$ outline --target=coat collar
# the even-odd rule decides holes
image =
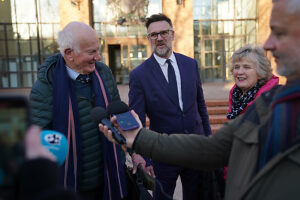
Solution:
[[[269,118],[272,113],[271,109],[269,105],[270,102],[265,100],[263,96],[257,98],[255,104],[250,107],[249,108],[245,114],[239,116],[238,118],[240,119],[236,126],[239,129],[233,134],[242,141],[246,143],[253,143],[258,144],[259,136],[259,129],[266,124]]]
[[[249,191],[257,184],[259,180],[261,180],[264,176],[265,175],[269,173],[278,165],[284,160],[282,159],[289,159],[291,160],[299,166],[300,166],[300,159],[299,155],[300,147],[300,143],[295,144],[295,145],[284,152],[278,154],[266,164],[264,168],[259,171],[253,178],[248,185],[241,194],[242,199],[246,196]]]
[[[273,98],[274,94],[277,90],[277,87],[263,94],[258,98],[256,100],[255,104],[250,107],[244,115],[239,116],[240,119],[236,126],[238,130],[235,134],[236,137],[248,144],[252,143],[258,145],[259,139],[259,128],[267,123],[269,118],[272,113],[271,109],[270,104]],[[267,174],[271,172],[275,167],[281,163],[283,159],[289,159],[296,163],[300,166],[300,159],[299,155],[300,147],[300,143],[297,143],[292,147],[282,153],[279,153],[265,165],[265,167],[258,172],[250,181],[248,185],[244,189],[241,193],[241,197],[245,197],[250,190]],[[242,126],[237,125],[242,123],[247,123]],[[250,109],[255,109],[255,112],[251,112]],[[256,118],[256,120],[252,119]]]

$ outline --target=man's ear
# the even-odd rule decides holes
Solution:
[[[73,50],[71,48],[67,48],[64,50],[65,58],[66,59],[69,61],[73,61],[73,53],[72,55]]]
[[[175,36],[175,31],[173,31],[175,30],[171,31],[172,38],[172,42],[174,40]]]

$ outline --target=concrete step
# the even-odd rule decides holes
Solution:
[[[148,117],[146,115],[146,123],[145,121],[146,128],[149,128],[150,122]]]
[[[207,107],[208,114],[211,115],[222,114],[226,114],[228,111],[228,106],[209,106],[211,107]]]
[[[218,129],[222,127],[225,122],[227,121],[226,114],[228,111],[228,100],[226,99],[222,99],[220,100],[208,100],[206,101],[207,109],[209,116],[212,133],[215,133]]]
[[[205,102],[207,107],[216,106],[228,106],[228,99],[224,99],[222,100],[206,100]]]
[[[223,114],[221,115],[209,115],[210,124],[223,124],[227,121],[225,113],[223,116]]]

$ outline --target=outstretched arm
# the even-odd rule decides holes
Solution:
[[[142,127],[137,115],[132,110],[132,113],[140,123],[140,127],[130,131],[123,131],[119,129],[126,139],[127,143],[127,147],[131,148],[138,153],[148,158],[158,161],[190,168],[201,169],[213,169],[225,166],[227,164],[231,148],[233,137],[233,126],[227,124],[216,133],[210,137],[206,137],[201,135],[196,135],[174,134],[170,135],[166,134],[160,134],[146,129]],[[105,126],[99,123],[99,128],[109,140],[116,143],[116,142],[112,137],[111,131]],[[117,126],[115,116],[110,120]]]

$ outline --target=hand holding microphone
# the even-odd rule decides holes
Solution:
[[[115,125],[118,129],[122,135],[126,140],[126,146],[130,148],[132,148],[133,143],[137,134],[142,127],[141,123],[137,115],[134,111],[131,111],[131,113],[138,122],[140,126],[137,128],[132,130],[124,131],[118,125],[116,116],[113,116],[111,119],[111,123]],[[114,139],[112,131],[106,126],[105,125],[100,123],[99,126],[99,130],[104,133],[104,134],[109,141],[116,143],[119,143]]]
[[[126,146],[131,147],[135,138],[135,134],[136,135],[142,126],[137,114],[130,110],[126,103],[125,103],[121,101],[114,101],[109,104],[107,108],[108,114],[112,115],[111,121],[114,122],[115,126],[119,128],[120,132],[126,137],[128,145]],[[134,137],[130,137],[133,136],[134,136]]]
[[[63,134],[56,131],[49,130],[45,130],[41,132],[41,129],[37,126],[31,126],[27,132],[25,139],[26,154],[26,158],[29,159],[45,158],[58,163],[58,165],[62,165],[64,163],[68,150],[68,145],[66,137]]]
[[[39,158],[45,158],[50,160],[54,162],[56,162],[56,157],[41,145],[41,128],[38,126],[32,125],[28,130],[25,136],[25,141],[26,159],[27,159],[31,160]]]
[[[91,116],[94,121],[99,124],[99,130],[104,133],[104,134],[109,141],[119,144],[123,144],[124,143],[118,141],[120,136],[125,140],[124,145],[128,147],[132,147],[133,142],[138,132],[142,127],[142,125],[137,115],[134,111],[130,111],[126,103],[119,101],[114,101],[109,104],[107,108],[107,114],[103,108],[99,107],[94,108],[91,113]],[[129,153],[132,157],[134,174],[136,172],[142,179],[145,185],[148,189],[154,190],[155,186],[155,180],[151,177],[155,177],[155,175],[152,166],[145,167],[146,163],[144,159],[140,155],[133,153],[133,155],[131,150]],[[105,117],[112,116],[110,121]],[[119,128],[117,131],[115,127]]]
[[[115,114],[117,123],[122,130],[125,131],[135,129],[139,127],[140,127],[140,125],[136,119],[135,119],[131,113],[127,104],[121,101],[114,101],[109,104],[107,108],[107,111],[109,115],[114,116]]]
[[[66,137],[61,133],[56,131],[50,130],[43,130],[41,133],[41,143],[43,147],[44,147],[53,154],[56,158],[58,165],[62,165],[64,162],[66,158],[68,151],[68,143]]]
[[[93,108],[90,114],[93,121],[97,124],[101,123],[107,127],[111,132],[112,136],[116,142],[117,143],[123,145],[127,144],[126,143],[126,139],[121,135],[119,131],[115,128],[107,117],[109,117],[107,113],[104,108],[100,107],[96,107],[94,108]],[[110,141],[112,142],[111,139]]]

